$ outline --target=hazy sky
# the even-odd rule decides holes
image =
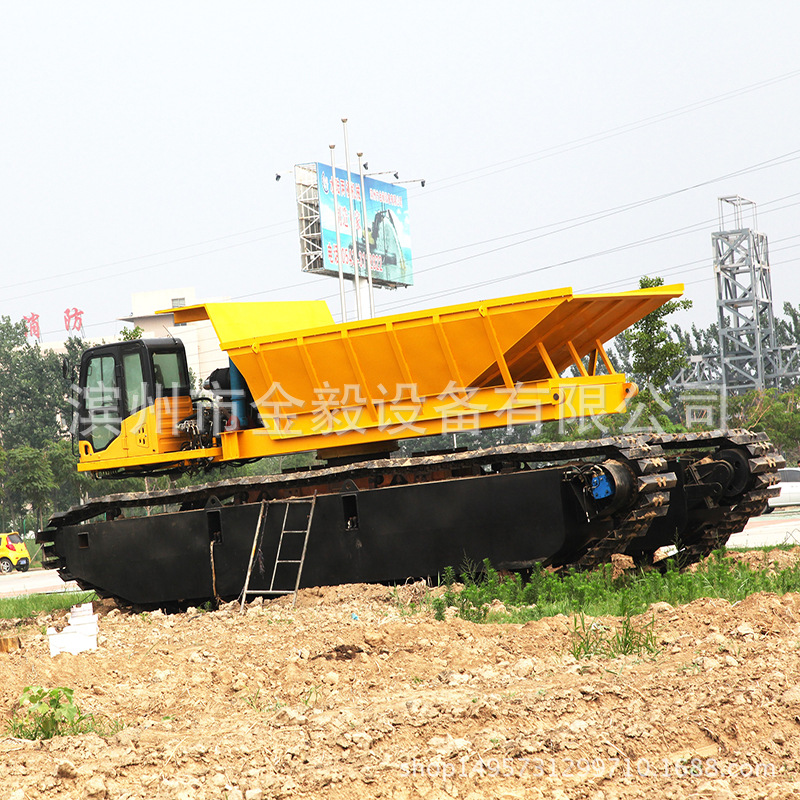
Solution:
[[[82,308],[87,335],[113,337],[131,308],[131,292],[193,285],[200,296],[261,300],[326,299],[338,318],[337,281],[301,274],[292,169],[295,162],[329,161],[329,143],[336,142],[339,167],[344,159],[341,117],[348,116],[351,154],[363,150],[372,170],[399,170],[400,180],[426,178],[426,186],[408,185],[415,284],[412,289],[376,292],[378,314],[566,286],[595,291],[635,288],[643,273],[682,283],[696,307],[679,320],[706,325],[715,319],[710,233],[717,228],[718,196],[739,194],[758,202],[758,227],[769,236],[775,301],[800,303],[800,48],[800,4],[789,2],[494,2],[116,2],[7,2],[0,4],[0,259],[0,313],[16,320],[36,311],[45,340],[64,336],[64,308]]]

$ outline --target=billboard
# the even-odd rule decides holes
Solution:
[[[340,245],[343,276],[352,280],[354,276],[353,238],[356,242],[360,276],[366,278],[366,247],[368,242],[373,285],[393,288],[413,285],[407,193],[405,188],[368,177],[364,178],[365,197],[362,198],[359,175],[345,170],[337,168],[335,181],[329,164],[313,163],[295,166],[295,174],[300,228],[302,267],[304,271],[334,276],[339,274],[338,258]],[[350,196],[348,192],[352,194],[354,219],[350,220]]]

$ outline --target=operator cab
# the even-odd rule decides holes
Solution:
[[[95,453],[104,450],[120,435],[123,420],[153,405],[158,398],[191,397],[191,390],[184,344],[178,340],[142,339],[96,346],[88,349],[82,355],[79,377],[78,416],[78,442],[88,442]]]

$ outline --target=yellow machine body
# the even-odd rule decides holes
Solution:
[[[122,421],[121,434],[99,453],[87,441],[80,441],[80,470],[124,470],[186,464],[199,460],[223,462],[316,450],[328,456],[387,451],[397,439],[621,412],[637,388],[613,370],[602,344],[682,292],[682,284],[610,294],[574,295],[570,288],[527,294],[335,325],[325,302],[206,303],[169,310],[176,324],[210,319],[224,351],[243,378],[259,416],[261,425],[220,432],[213,446],[191,449],[189,436],[175,427],[184,418],[188,400],[151,406]]]

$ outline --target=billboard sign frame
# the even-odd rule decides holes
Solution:
[[[392,289],[413,284],[407,192],[405,188],[364,176],[366,203],[362,202],[360,176],[347,170],[337,168],[334,182],[331,165],[316,162],[294,166],[301,245],[301,264],[303,271],[335,277],[339,275],[337,236],[337,221],[344,279],[354,281],[353,231],[355,227],[360,277],[366,279],[366,238],[368,236],[373,285]],[[352,193],[355,219],[351,225],[348,192]],[[365,231],[362,222],[364,212],[368,223]]]

